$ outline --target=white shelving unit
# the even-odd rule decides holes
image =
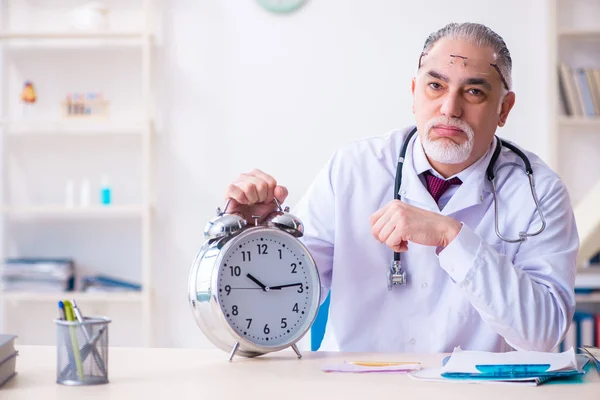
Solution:
[[[600,68],[600,2],[593,0],[551,0],[550,5],[550,33],[549,86],[551,94],[549,101],[550,113],[554,120],[550,134],[551,166],[557,171],[568,187],[574,207],[581,244],[578,264],[580,268],[576,280],[576,288],[600,290],[600,266],[587,266],[588,260],[600,251],[600,162],[600,116],[568,116],[560,114],[559,65],[564,62],[571,68]],[[600,291],[587,295],[577,295],[578,308],[600,312]]]
[[[111,27],[102,31],[70,31],[62,19],[68,9],[83,4],[74,0],[21,2],[17,0],[0,0],[0,39],[2,64],[0,130],[2,134],[2,257],[44,257],[48,254],[22,253],[21,249],[44,249],[51,254],[59,246],[62,255],[73,258],[79,276],[77,256],[85,256],[85,267],[92,273],[125,275],[114,277],[139,282],[142,292],[76,292],[70,293],[0,292],[1,316],[0,331],[18,334],[21,344],[53,344],[55,339],[53,319],[57,316],[57,300],[75,298],[86,315],[106,315],[113,319],[110,341],[116,345],[153,346],[152,312],[151,238],[153,209],[152,150],[155,117],[153,103],[152,56],[156,2],[152,0],[127,1],[109,0]],[[86,206],[67,206],[64,200],[64,182],[87,170],[97,181],[103,167],[112,171],[114,204],[102,205],[94,199]],[[105,118],[63,118],[58,105],[67,93],[100,90],[111,103],[111,113]],[[39,114],[26,118],[19,116],[19,78],[39,83],[38,102]],[[51,182],[62,182],[62,187],[54,188],[38,178],[46,173]],[[33,78],[21,76],[19,67],[28,67]],[[47,159],[50,166],[59,165],[48,173],[43,162]],[[38,181],[31,184],[25,177],[36,177]],[[56,231],[70,235],[61,240]],[[22,166],[29,161],[37,166]],[[90,85],[83,90],[82,82]],[[69,156],[77,160],[70,164]],[[116,260],[107,261],[113,254]],[[20,240],[28,243],[20,247]]]

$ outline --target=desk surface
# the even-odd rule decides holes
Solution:
[[[109,349],[109,385],[71,387],[55,384],[56,347],[36,346],[18,346],[17,375],[0,390],[0,398],[7,400],[40,398],[65,400],[87,398],[108,398],[112,399],[153,398],[181,399],[194,397],[208,400],[221,398],[258,399],[362,399],[476,399],[562,399],[600,399],[600,375],[593,369],[589,369],[583,383],[571,384],[547,384],[537,387],[430,382],[418,381],[402,374],[359,374],[325,373],[320,370],[324,364],[340,362],[344,360],[388,360],[421,361],[424,366],[438,366],[443,358],[443,354],[411,355],[306,352],[300,361],[291,350],[252,359],[237,357],[229,364],[227,353],[218,350],[122,348],[114,347]]]

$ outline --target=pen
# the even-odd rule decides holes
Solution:
[[[88,357],[89,353],[94,346],[96,345],[98,341],[104,333],[107,327],[103,326],[99,329],[99,330],[91,339],[89,343],[86,343],[81,350],[81,356],[84,360]],[[67,366],[60,374],[62,378],[68,371],[69,366]],[[103,362],[102,365],[104,365]]]
[[[69,330],[70,334],[71,342],[73,349],[73,354],[75,361],[79,378],[83,383],[84,379],[84,374],[81,356],[74,326],[69,326]],[[73,313],[73,310],[69,301],[63,301],[67,321],[75,321],[76,319]]]
[[[64,320],[66,320],[66,316],[64,307],[64,303],[62,301],[58,301],[59,313],[59,319]]]
[[[67,365],[65,369],[68,371],[76,371],[73,364],[74,357],[73,354],[73,350],[72,346],[69,346],[70,338],[68,333],[64,330],[65,336],[65,340],[64,338],[65,346],[68,356],[68,361]],[[65,309],[63,301],[58,301],[59,314],[60,320],[67,320],[66,315]]]
[[[407,365],[420,364],[420,362],[388,362],[368,361],[348,361],[348,363],[355,365],[361,366],[374,367],[390,366]]]
[[[92,353],[96,363],[102,374],[104,377],[106,374],[104,364],[94,344],[91,343],[91,339],[88,331],[86,326],[83,324],[84,320],[83,316],[77,305],[75,299],[71,300],[72,309],[77,320],[79,322],[82,324],[81,327],[87,343],[91,345],[91,349],[90,350]],[[82,358],[85,360],[85,357]]]

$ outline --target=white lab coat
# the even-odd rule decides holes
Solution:
[[[495,144],[453,194],[441,212],[415,171],[413,153],[420,142],[416,134],[411,141],[403,168],[402,202],[450,216],[463,223],[460,234],[437,256],[434,248],[409,243],[409,251],[401,254],[402,264],[408,274],[408,285],[387,290],[387,276],[393,257],[391,249],[373,238],[369,221],[371,215],[392,200],[397,160],[401,146],[411,128],[383,136],[354,142],[337,151],[319,174],[294,210],[305,226],[303,241],[316,261],[321,279],[323,300],[331,288],[330,311],[321,350],[404,352],[451,352],[456,345],[466,349],[494,351],[523,350],[549,351],[559,344],[570,324],[575,309],[574,284],[579,240],[571,204],[566,188],[558,176],[534,154],[525,152],[532,164],[537,192],[547,224],[545,232],[522,243],[512,244],[501,241],[495,234],[493,196],[485,172]],[[521,231],[533,232],[541,226],[524,171],[506,166],[497,175],[500,232],[513,239]],[[503,148],[496,166],[520,159],[510,150]]]

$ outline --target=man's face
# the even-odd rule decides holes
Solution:
[[[494,136],[497,126],[503,126],[514,103],[514,93],[506,90],[499,73],[490,64],[497,64],[497,59],[491,47],[481,48],[463,40],[441,39],[421,58],[421,67],[412,82],[413,106],[418,130],[425,152],[430,159],[441,164],[464,164],[465,168],[485,154]]]

